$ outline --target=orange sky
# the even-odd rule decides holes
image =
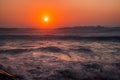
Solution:
[[[53,27],[60,26],[79,26],[86,25],[84,26],[91,25],[96,25],[115,26],[120,26],[120,0],[0,0],[0,27],[32,27],[51,26],[55,26]],[[46,15],[50,18],[49,23],[47,23],[45,24],[42,20],[43,16],[47,16]]]

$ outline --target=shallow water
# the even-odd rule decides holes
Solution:
[[[120,80],[119,73],[120,75],[120,42],[118,41],[102,41],[96,40],[92,41],[88,40],[41,40],[21,39],[9,39],[7,40],[0,40],[0,64],[7,70],[15,75],[21,80]],[[113,75],[115,76],[111,76],[111,74]]]

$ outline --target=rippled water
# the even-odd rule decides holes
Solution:
[[[98,80],[100,80],[104,79],[109,80],[119,80],[120,78],[119,76],[120,72],[120,42],[118,41],[101,41],[97,40],[92,41],[86,40],[40,40],[20,39],[10,39],[8,40],[0,40],[0,64],[6,69],[12,73],[17,76],[22,80],[95,80],[99,78],[102,78]],[[110,76],[112,74],[115,76]]]

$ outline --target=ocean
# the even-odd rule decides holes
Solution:
[[[4,31],[2,32],[5,32],[0,35],[0,68],[2,68],[14,75],[20,80],[120,80],[120,41],[119,32],[114,31],[116,32],[111,31],[110,33],[106,32],[104,35],[106,34],[106,36],[103,36],[103,33],[104,32],[99,32],[99,33],[94,31],[94,36],[92,32],[88,33],[84,32],[80,33],[80,31],[78,31],[80,34],[72,32],[72,33],[68,31],[68,32],[65,33],[61,32],[63,34],[52,33],[52,35],[47,33],[47,34],[38,35],[28,32],[24,34],[22,33],[13,31],[13,33],[11,32],[9,33]]]

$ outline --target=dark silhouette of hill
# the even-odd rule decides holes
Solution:
[[[69,31],[73,32],[71,31],[77,32],[75,31],[79,32],[77,31],[88,32],[93,32],[91,31],[96,32],[119,32],[120,31],[120,27],[109,27],[95,26],[91,27],[93,26],[87,26],[85,27],[72,27],[58,28],[58,30],[61,30]]]

